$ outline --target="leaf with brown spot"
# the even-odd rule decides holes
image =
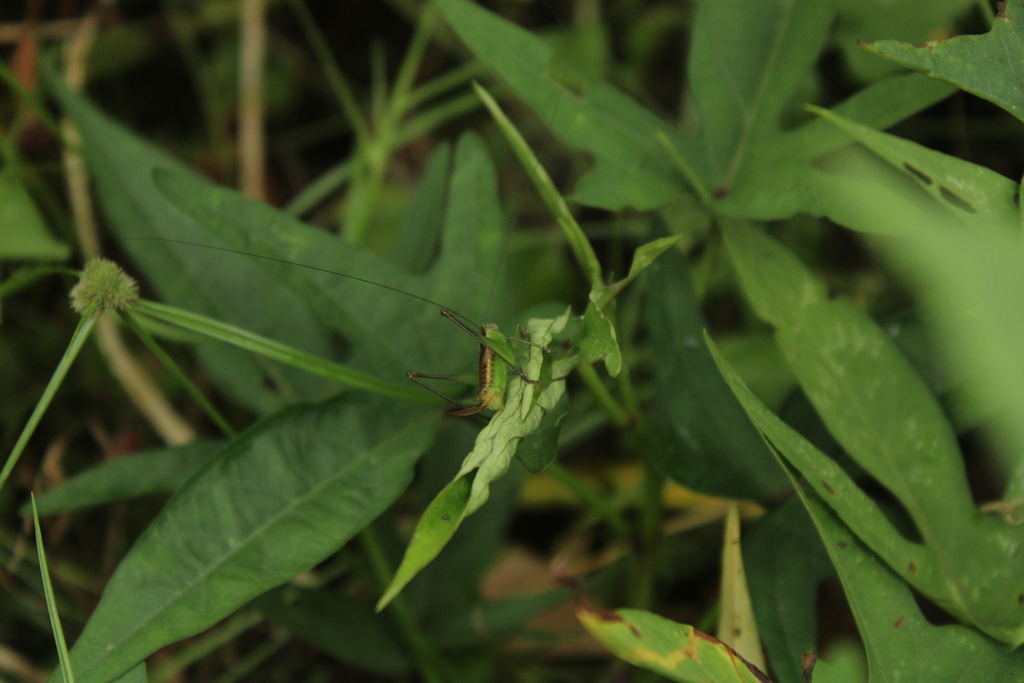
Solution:
[[[610,651],[621,659],[676,681],[698,683],[771,683],[770,679],[759,669],[716,638],[701,632],[689,625],[679,624],[649,612],[627,609],[612,612],[596,609],[581,601],[577,601],[576,615],[585,628]]]

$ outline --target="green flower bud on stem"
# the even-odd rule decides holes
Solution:
[[[73,310],[83,315],[94,304],[98,304],[98,310],[124,310],[134,305],[138,298],[138,286],[134,279],[126,275],[117,264],[107,259],[97,258],[86,264],[79,282],[72,289],[70,295]]]

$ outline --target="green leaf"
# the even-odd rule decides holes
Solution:
[[[794,483],[814,521],[840,577],[866,648],[872,682],[893,683],[897,681],[970,681],[974,683],[1001,683],[1018,680],[1024,675],[1024,650],[1012,650],[966,626],[954,625],[933,626],[923,615],[909,587],[871,552],[837,517],[816,494],[794,479]]]
[[[602,359],[610,376],[616,377],[621,370],[622,358],[618,343],[616,330],[611,320],[607,317],[599,306],[598,301],[602,292],[597,288],[593,288],[590,293],[590,301],[584,313],[583,320],[582,335],[577,345],[581,355],[588,363],[594,363]]]
[[[768,220],[787,218],[802,212],[828,217],[838,223],[865,232],[876,232],[880,230],[874,217],[860,204],[839,201],[847,192],[852,181],[864,184],[863,196],[888,192],[893,178],[872,176],[867,179],[841,172],[841,160],[854,153],[848,146],[851,141],[849,136],[820,119],[793,130],[778,130],[776,135],[764,139],[763,143],[750,150],[748,161],[739,171],[728,191],[715,205],[716,210],[727,216]],[[872,128],[886,128],[950,95],[954,90],[951,86],[918,74],[907,74],[890,77],[866,87],[835,107],[833,111]],[[902,173],[892,172],[897,180],[907,180]],[[870,163],[874,156],[865,154],[868,158],[862,163]]]
[[[577,357],[561,359],[551,362],[549,371],[544,368],[548,352],[537,346],[529,346],[527,363],[522,365],[527,376],[533,378],[551,377],[548,385],[537,385],[526,383],[517,375],[511,375],[504,409],[495,414],[478,436],[473,450],[464,461],[457,477],[476,471],[466,515],[470,514],[486,502],[490,483],[505,474],[520,442],[539,428],[544,416],[556,407],[565,392],[565,379],[578,361]],[[527,327],[531,341],[541,346],[547,346],[553,337],[564,330],[572,310],[567,308],[560,318],[528,321]]]
[[[683,235],[679,234],[656,239],[642,245],[635,250],[632,262],[627,276],[616,282],[602,288],[599,304],[602,309],[660,256],[679,242]]]
[[[104,115],[84,97],[67,89],[61,77],[47,72],[47,85],[81,133],[84,152],[106,222],[164,302],[232,323],[323,357],[334,357],[330,332],[317,320],[307,304],[247,258],[226,259],[222,252],[159,241],[124,241],[139,238],[167,238],[222,246],[226,245],[173,207],[154,185],[151,175],[156,167],[187,175],[198,188],[209,189],[213,185]],[[200,345],[196,350],[214,381],[235,399],[258,412],[269,413],[298,398],[309,400],[325,398],[336,391],[327,381],[253,358],[244,352],[218,344]]]
[[[757,521],[744,537],[743,546],[744,561],[755,617],[776,678],[780,681],[800,681],[803,667],[802,655],[817,648],[816,604],[819,585],[827,578],[834,576],[834,570],[809,516],[798,498],[792,497]]]
[[[530,378],[548,376],[553,378],[547,386],[539,386],[525,382],[516,374],[510,376],[504,407],[493,416],[477,437],[473,450],[467,455],[453,481],[438,494],[421,517],[398,570],[376,606],[378,611],[384,608],[421,569],[434,559],[454,534],[462,520],[477,510],[487,501],[491,484],[507,471],[521,441],[538,430],[545,415],[555,409],[565,392],[565,377],[578,361],[577,357],[557,360],[552,363],[549,371],[545,370],[545,350],[539,347],[549,344],[553,336],[563,331],[572,310],[568,309],[561,317],[547,320],[530,319],[527,327],[531,341],[541,346],[530,346],[528,362],[523,365],[525,374]]]
[[[72,661],[81,681],[98,683],[116,677],[159,648],[207,628],[254,597],[312,567],[351,538],[397,498],[412,479],[412,465],[429,444],[436,426],[436,417],[400,409],[385,400],[371,400],[358,404],[350,396],[321,405],[290,408],[247,431],[184,485],[129,552],[109,582],[101,600],[72,651]]]
[[[793,372],[831,433],[853,458],[902,501],[926,542],[947,545],[963,530],[951,524],[955,519],[962,523],[974,513],[957,441],[938,403],[889,337],[865,314],[848,302],[806,296],[815,277],[781,245],[757,229],[739,223],[730,223],[724,232],[725,243],[744,288],[759,314],[777,329],[776,339]],[[766,306],[768,299],[788,303],[788,308]],[[779,278],[781,263],[786,263],[787,277]]]
[[[808,107],[815,113],[839,128],[890,164],[893,168],[903,173],[931,198],[928,208],[935,212],[942,212],[946,221],[953,220],[977,228],[989,227],[994,223],[1015,224],[1019,219],[1019,210],[1014,202],[1019,185],[1000,174],[978,165],[935,151],[901,138],[880,132],[824,109]],[[880,203],[877,196],[871,198],[871,212],[877,219]]]
[[[868,53],[862,47],[863,43],[883,38],[912,43],[922,43],[930,38],[955,32],[956,20],[961,18],[976,4],[976,0],[930,0],[926,9],[914,2],[890,2],[886,0],[839,0],[839,14],[832,38],[842,52],[846,66],[862,81],[870,82],[900,70],[898,65]]]
[[[11,171],[6,168],[0,171],[0,260],[65,260],[70,254],[68,246],[52,238],[47,228],[45,220],[35,205],[33,199]]]
[[[71,683],[75,680],[55,598],[48,567],[39,519],[38,512],[33,495],[31,503],[37,553],[44,591],[45,601],[58,654],[60,667],[59,668],[63,681]]]
[[[1021,527],[973,509],[963,512],[953,500],[948,510],[935,510],[942,493],[941,482],[932,482],[941,475],[929,473],[939,462],[908,462],[902,466],[913,476],[908,509],[912,516],[926,520],[918,527],[927,544],[906,540],[882,511],[841,467],[765,408],[707,339],[724,377],[759,430],[775,450],[798,471],[852,531],[906,581],[954,615],[998,639],[1017,645],[1024,637],[1021,621],[1024,602],[1008,596],[1024,595],[1019,560],[1009,548],[1020,547]],[[897,406],[888,424],[898,423],[901,412]],[[855,418],[863,415],[863,406],[856,405],[851,412]],[[891,429],[886,433],[896,441],[905,436]],[[869,383],[878,381],[877,375],[864,378]],[[870,437],[878,433],[872,428],[863,435]],[[930,445],[926,434],[919,443]],[[903,453],[887,453],[899,459]],[[948,528],[936,529],[944,523]]]
[[[62,513],[142,495],[174,491],[183,484],[200,468],[225,447],[226,441],[199,441],[191,444],[143,451],[119,458],[105,461],[67,479],[38,497],[37,503],[40,514]],[[22,507],[21,514],[30,512],[29,507]]]
[[[678,147],[691,148],[691,144],[668,124],[610,85],[577,72],[565,63],[555,61],[553,49],[540,38],[466,0],[435,0],[435,4],[458,35],[480,59],[503,78],[519,96],[526,100],[559,136],[571,146],[588,151],[596,157],[594,167],[581,179],[576,190],[576,199],[586,204],[614,210],[630,206],[640,210],[659,206],[687,192],[683,179],[654,133],[658,130]]]
[[[485,310],[503,245],[503,219],[497,198],[495,172],[478,135],[465,134],[456,149],[448,199],[442,250],[428,272],[417,276],[267,206],[225,189],[206,187],[184,174],[158,171],[155,182],[171,203],[235,249],[283,260],[259,260],[280,282],[300,294],[328,328],[342,333],[353,349],[345,364],[388,380],[408,384],[405,374],[411,369],[434,373],[466,368],[466,360],[452,368],[452,358],[473,358],[474,342],[438,314],[438,307],[446,307],[472,320],[472,313]],[[503,309],[502,301],[495,302],[500,315]]]
[[[930,76],[949,82],[966,91],[992,102],[1024,121],[1024,92],[1021,87],[1020,65],[1024,59],[1024,40],[1019,33],[1024,21],[1024,3],[1020,0],[1008,0],[1003,3],[990,31],[983,35],[966,35],[939,41],[930,41],[921,47],[890,40],[877,41],[864,46],[869,50],[892,59],[903,65],[925,72]]]
[[[328,655],[355,668],[389,677],[401,676],[411,670],[411,664],[398,638],[391,630],[387,619],[374,613],[371,605],[354,597],[327,589],[303,590],[288,586],[259,597],[253,604],[265,618],[305,641],[314,645]]]
[[[459,531],[432,562],[423,569],[403,592],[406,604],[418,616],[425,632],[433,634],[434,624],[464,610],[472,610],[479,602],[479,588],[487,572],[492,568],[505,541],[507,530],[519,507],[519,492],[526,473],[522,468],[514,468],[492,488],[492,496],[488,505],[463,521]],[[420,461],[417,467],[416,494],[424,503],[418,512],[448,484],[467,453],[471,451],[480,428],[478,421],[446,419],[431,449]],[[389,540],[389,554],[397,564],[408,540],[392,526],[380,534]],[[461,577],[459,581],[452,581],[453,576]],[[384,519],[376,528],[385,526]]]
[[[995,454],[1001,459],[1002,474],[1007,484],[1002,496],[1004,502],[1013,506],[1024,499],[1024,393],[1024,386],[1018,380],[1024,370],[1023,316],[1019,302],[1024,293],[1024,278],[1020,266],[1024,256],[1016,225],[994,224],[985,230],[969,231],[944,223],[915,224],[899,204],[887,206],[892,220],[908,227],[909,239],[903,242],[881,245],[897,267],[915,283],[930,318],[936,324],[938,341],[956,374],[964,378],[964,401],[969,411],[991,416],[989,432]]]
[[[389,255],[389,260],[410,272],[421,273],[429,268],[437,239],[442,230],[444,211],[452,153],[450,144],[442,143],[430,156],[415,194],[396,231]]]
[[[654,240],[637,248],[629,271],[626,277],[610,285],[594,285],[589,295],[590,300],[583,317],[583,333],[577,345],[584,360],[592,364],[603,359],[610,377],[617,377],[621,370],[622,358],[615,327],[611,319],[604,312],[618,294],[657,259],[681,239],[682,235],[673,235]]]
[[[576,615],[587,630],[607,649],[620,658],[673,680],[688,683],[771,683],[766,675],[741,657],[725,644],[691,626],[677,623],[651,613],[639,610],[623,609],[612,612],[595,609],[580,603],[576,610]]]
[[[826,40],[835,14],[835,2],[831,0],[735,0],[731,2],[706,2],[697,5],[687,68],[695,115],[699,123],[697,134],[706,157],[710,183],[719,196],[729,192],[745,165],[758,163],[763,157],[764,147],[773,143],[781,131],[781,115],[806,78]]]
[[[536,431],[526,436],[519,445],[516,451],[516,457],[526,468],[530,473],[538,473],[556,460],[558,444],[562,421],[568,413],[569,409],[568,394],[563,393],[553,408],[545,412]]]
[[[466,515],[470,499],[475,471],[464,475],[459,475],[434,498],[419,519],[402,560],[391,581],[379,600],[376,607],[377,613],[384,609],[419,572],[437,556],[452,537]]]
[[[706,324],[695,299],[685,261],[681,255],[668,252],[647,269],[645,287],[647,294],[646,314],[651,336],[657,393],[653,418],[656,435],[651,453],[656,467],[681,484],[698,491],[724,496],[768,501],[788,489],[789,483],[719,373],[710,354],[700,341]]]

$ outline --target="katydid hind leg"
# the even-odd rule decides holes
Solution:
[[[409,370],[407,377],[429,391],[464,410],[470,407],[463,403],[454,399],[422,381],[418,378],[435,379],[452,379],[458,375],[436,375],[417,373]]]

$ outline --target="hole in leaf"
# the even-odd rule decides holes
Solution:
[[[933,626],[944,626],[959,623],[955,618],[950,615],[944,610],[929,599],[910,586],[912,594],[925,619]]]
[[[976,213],[976,209],[965,200],[948,188],[940,185],[939,189],[942,196],[945,200],[964,211],[970,213]]]
[[[904,168],[912,174],[923,183],[927,185],[932,185],[934,182],[932,178],[923,171],[915,167],[908,163],[904,163]]]

